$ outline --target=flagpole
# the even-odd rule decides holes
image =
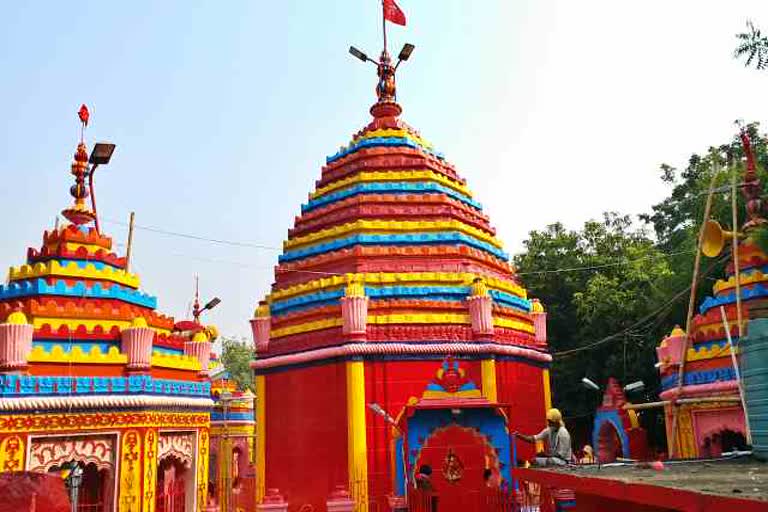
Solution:
[[[382,23],[383,35],[384,49],[384,53],[387,53],[387,39],[386,24],[385,5],[384,0],[382,0]]]

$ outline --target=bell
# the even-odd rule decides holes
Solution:
[[[701,252],[708,257],[713,258],[719,255],[722,251],[726,242],[732,240],[734,236],[741,237],[741,233],[723,230],[720,224],[714,220],[708,220],[705,224],[704,229],[704,233],[701,246]]]

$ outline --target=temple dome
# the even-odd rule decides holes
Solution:
[[[288,353],[338,343],[342,322],[340,303],[351,287],[368,298],[368,341],[471,341],[472,335],[466,298],[480,289],[492,298],[496,341],[508,344],[535,345],[532,307],[487,216],[458,171],[419,132],[398,118],[402,109],[392,101],[380,101],[370,109],[374,118],[352,137],[351,141],[326,159],[321,175],[284,243],[271,292],[267,297],[271,322],[269,354]]]

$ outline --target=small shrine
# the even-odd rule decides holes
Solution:
[[[251,512],[256,510],[254,454],[255,428],[254,407],[255,395],[248,389],[242,390],[223,366],[219,366],[211,371],[213,407],[211,414],[210,447],[210,470],[209,499],[220,510],[236,510],[244,512]]]
[[[126,256],[113,251],[113,240],[101,230],[95,205],[93,177],[96,166],[106,163],[111,155],[100,154],[103,144],[90,153],[81,136],[71,167],[74,183],[69,190],[74,202],[61,212],[66,221],[43,233],[42,247],[28,249],[25,263],[9,270],[7,282],[0,287],[0,472],[28,471],[59,474],[75,471],[82,475],[77,502],[78,510],[93,512],[120,512],[200,510],[206,501],[211,395],[208,367],[215,327],[194,326],[193,330],[176,324],[173,318],[157,312],[157,298],[142,291],[139,276],[130,271],[130,239]],[[79,113],[84,128],[88,121],[88,112],[84,105]]]

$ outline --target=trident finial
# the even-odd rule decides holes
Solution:
[[[744,231],[767,222],[763,217],[763,203],[761,197],[761,192],[760,181],[756,172],[756,163],[748,131],[743,125],[737,123],[740,129],[739,134],[747,161],[742,190],[742,193],[746,201],[747,221],[744,225]]]

